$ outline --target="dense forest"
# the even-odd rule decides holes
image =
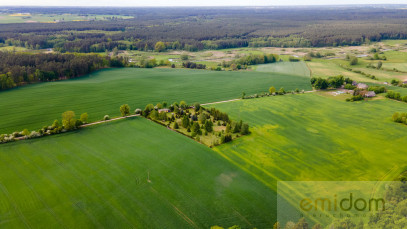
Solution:
[[[34,54],[20,53],[0,52],[0,90],[8,89],[11,88],[29,83],[52,81],[62,79],[67,79],[77,77],[105,67],[121,67],[126,65],[127,61],[120,57],[115,58],[105,57],[94,54]]]
[[[163,42],[164,46],[160,51],[179,49],[194,51],[206,49],[219,49],[241,47],[297,47],[355,45],[359,45],[365,42],[387,39],[401,39],[407,38],[407,13],[402,6],[370,6],[353,6],[341,7],[297,7],[251,8],[247,7],[225,8],[173,8],[169,10],[165,8],[20,8],[0,8],[0,12],[12,13],[19,12],[63,14],[67,12],[82,14],[118,14],[135,17],[131,19],[117,19],[105,21],[98,21],[47,23],[0,24],[0,45],[12,45],[36,49],[53,48],[57,51],[64,52],[101,52],[110,51],[116,48],[120,50],[137,50],[150,51],[155,50],[157,42]]]

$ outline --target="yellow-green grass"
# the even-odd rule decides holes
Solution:
[[[381,42],[386,45],[394,46],[399,45],[407,45],[407,40],[382,40]]]
[[[226,227],[237,225],[247,228],[270,228],[275,220],[275,192],[253,178],[205,146],[143,118],[138,117],[87,128],[79,131],[31,140],[0,145],[0,228],[192,228],[208,228],[214,225]]]
[[[123,68],[121,69],[110,69],[99,71],[83,77],[71,80],[35,84],[0,92],[0,133],[8,133],[25,129],[33,130],[38,129],[45,125],[50,125],[55,119],[59,119],[64,111],[73,110],[78,115],[84,112],[89,113],[89,121],[94,121],[102,119],[104,115],[120,116],[119,107],[123,104],[129,104],[133,112],[137,108],[143,109],[149,102],[154,104],[165,101],[169,103],[184,100],[188,103],[206,103],[239,98],[243,92],[250,94],[266,92],[271,85],[277,88],[283,87],[287,90],[303,89],[307,91],[311,89],[309,78],[276,73],[246,72],[220,72],[204,70],[169,69],[145,69]]]
[[[307,66],[304,62],[279,62],[275,63],[259,65],[255,66],[255,70],[259,72],[273,72],[286,74],[302,76],[309,78],[310,76],[310,71]]]
[[[373,80],[360,74],[349,71],[346,70],[342,68],[336,63],[331,60],[325,60],[321,59],[317,60],[313,59],[311,62],[307,62],[308,67],[310,68],[312,77],[318,77],[327,78],[332,76],[343,75],[344,77],[348,77],[356,81],[361,82],[369,82],[373,83],[378,81]]]
[[[403,80],[407,80],[407,73],[402,73],[398,72],[388,71],[377,69],[362,67],[355,67],[351,69],[358,70],[359,70],[368,74],[374,75],[375,76],[382,82],[389,82],[393,79]]]
[[[385,51],[384,54],[389,62],[396,63],[406,63],[407,61],[407,52],[401,51]]]
[[[218,153],[248,172],[270,187],[275,187],[277,180],[300,181],[314,180],[329,181],[368,180],[384,180],[393,179],[389,174],[397,175],[407,168],[406,147],[407,141],[406,126],[392,122],[391,117],[394,112],[407,112],[407,104],[385,99],[360,102],[347,102],[327,97],[323,94],[309,93],[305,94],[278,96],[232,102],[231,103],[217,104],[212,106],[230,114],[231,118],[244,120],[250,124],[252,133],[248,136],[214,148]]]
[[[407,73],[407,64],[405,63],[383,63],[383,68],[390,69],[396,68],[397,69],[401,71],[406,71]],[[403,73],[398,73],[401,74]],[[407,56],[407,53],[406,54]]]

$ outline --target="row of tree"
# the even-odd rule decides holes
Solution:
[[[389,90],[386,95],[386,97],[392,99],[405,102],[407,103],[407,95],[402,97],[400,93],[398,92],[394,92],[396,91]]]
[[[43,127],[37,131],[29,131],[27,128],[22,131],[17,131],[10,134],[0,134],[0,143],[5,143],[14,141],[17,139],[27,139],[36,138],[44,136],[57,134],[77,129],[84,124],[88,122],[88,114],[83,112],[77,120],[75,113],[72,111],[67,111],[62,114],[62,122],[55,120],[52,125]]]
[[[403,113],[395,112],[392,117],[392,119],[394,122],[406,124],[407,126],[407,113]]]
[[[321,89],[336,88],[340,88],[342,85],[347,84],[352,84],[353,81],[349,78],[345,78],[341,75],[338,76],[330,77],[326,79],[320,78],[322,77],[317,78],[313,77],[311,78],[311,82],[312,86],[316,89]]]

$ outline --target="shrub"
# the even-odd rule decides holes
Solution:
[[[121,114],[123,117],[129,115],[130,113],[130,108],[128,104],[124,104],[120,106],[120,110]]]
[[[27,136],[31,133],[27,130],[29,129],[24,129],[21,133],[21,135],[26,136]]]
[[[142,110],[138,108],[135,110],[135,114],[141,114],[142,112]]]
[[[350,60],[350,65],[357,65],[358,63],[358,58],[356,57],[351,57]]]
[[[80,121],[83,123],[87,123],[88,119],[88,114],[86,113],[82,113],[80,117]]]
[[[81,120],[80,120],[76,120],[76,121],[75,125],[77,129],[79,127],[84,124],[83,123]]]
[[[30,139],[40,137],[42,136],[41,133],[34,131],[32,131],[27,137]]]
[[[355,95],[350,98],[346,99],[346,101],[354,102],[355,101],[359,101],[364,99],[362,95],[358,94],[359,95]]]
[[[109,120],[110,120],[110,116],[109,115],[105,115],[103,118],[104,121]]]
[[[180,56],[181,60],[188,60],[189,58],[190,57],[186,54],[183,54]]]
[[[72,111],[67,111],[62,114],[62,124],[65,130],[71,130],[75,128],[76,126],[76,122],[75,113]]]
[[[232,135],[228,134],[224,134],[226,135],[222,135],[221,138],[221,143],[226,143],[232,141]]]
[[[351,90],[353,90],[357,87],[352,85],[352,84],[347,84],[343,87],[346,89]]]

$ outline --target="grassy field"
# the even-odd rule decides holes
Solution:
[[[314,59],[310,62],[306,62],[311,71],[313,77],[318,77],[327,78],[332,76],[343,75],[344,77],[348,77],[356,81],[361,82],[365,82],[376,83],[377,81],[371,79],[364,76],[363,75],[348,71],[340,67],[339,64],[331,60],[319,59]],[[359,66],[362,67],[362,65]]]
[[[251,135],[220,146],[214,149],[223,156],[247,171],[269,186],[274,187],[277,180],[300,181],[313,180],[318,181],[333,180],[337,181],[358,180],[383,180],[392,179],[406,169],[407,164],[405,143],[407,143],[406,126],[393,123],[390,118],[394,112],[407,112],[407,104],[383,99],[364,102],[348,103],[342,98],[333,98],[324,94],[310,94],[290,95],[238,101],[234,102],[213,105],[217,108],[230,114],[232,118],[245,120],[253,127]]]
[[[135,118],[100,125],[84,129],[80,131],[0,146],[0,208],[1,228],[170,228],[208,228],[214,225],[228,227],[236,224],[246,228],[270,228],[275,218],[275,192],[242,171],[205,146],[143,118]]]
[[[244,91],[248,95],[267,91],[272,84],[277,88],[283,87],[287,90],[301,89],[310,90],[310,83],[308,78],[275,73],[246,72],[220,72],[200,70],[170,69],[143,69],[125,68],[123,69],[110,69],[97,72],[77,79],[64,81],[44,83],[26,86],[6,91],[0,92],[0,133],[6,133],[27,128],[31,130],[40,128],[44,125],[49,125],[56,119],[60,119],[62,113],[67,110],[73,110],[78,115],[84,112],[88,112],[90,121],[100,120],[105,115],[120,116],[119,106],[123,104],[129,104],[133,112],[137,108],[144,108],[146,104],[166,101],[170,103],[177,101],[184,100],[189,103],[199,102],[204,103],[239,98]]]
[[[307,66],[304,62],[281,62],[277,63],[259,65],[255,66],[255,70],[259,72],[273,72],[286,74],[302,76],[309,78],[310,76],[310,71]]]

